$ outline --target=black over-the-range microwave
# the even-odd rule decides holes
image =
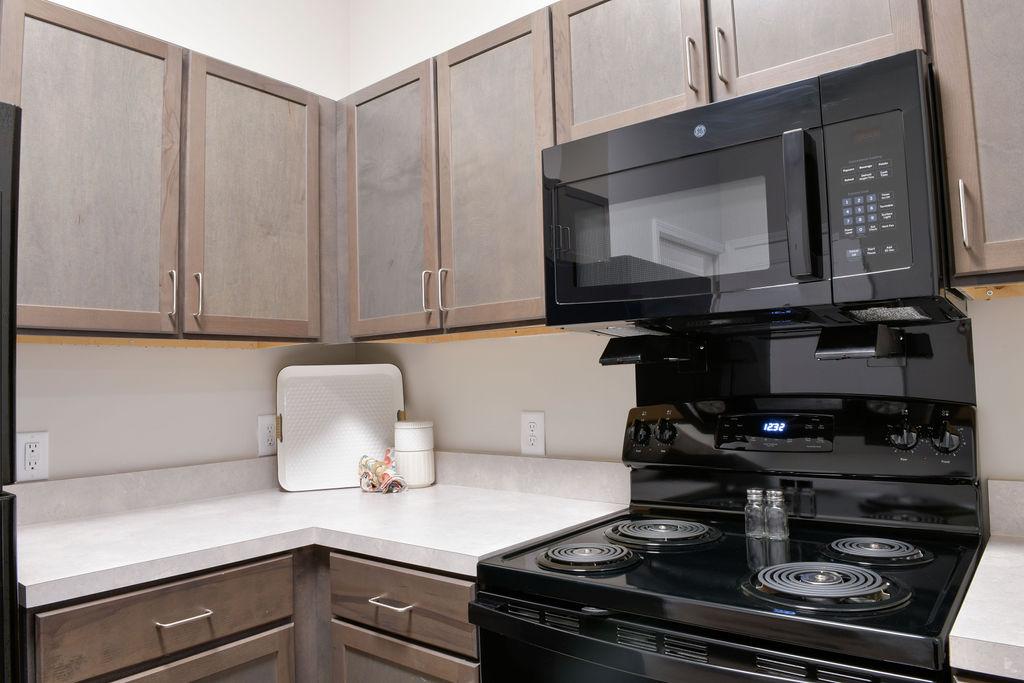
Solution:
[[[623,335],[649,330],[669,332],[720,327],[932,322],[963,317],[963,300],[949,287],[941,154],[929,64],[923,52],[913,51],[757,93],[685,111],[551,147],[543,151],[546,323]]]

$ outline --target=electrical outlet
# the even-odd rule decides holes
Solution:
[[[48,479],[49,475],[49,445],[48,432],[22,432],[16,434],[15,465],[15,478],[17,482]]]
[[[258,418],[258,430],[257,434],[258,444],[258,456],[264,456],[273,455],[277,453],[276,422],[276,415],[260,415]]]
[[[523,411],[521,417],[521,453],[527,455],[545,455],[545,424],[543,411]]]

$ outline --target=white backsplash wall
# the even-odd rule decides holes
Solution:
[[[633,366],[601,367],[598,361],[608,339],[578,332],[537,336],[424,344],[356,344],[356,361],[394,363],[402,370],[408,418],[435,421],[435,449],[468,453],[518,454],[520,450],[520,412],[527,409],[545,411],[547,456],[617,461],[621,456],[622,438],[627,412],[636,403]]]

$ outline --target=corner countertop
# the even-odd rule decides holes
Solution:
[[[950,634],[950,663],[953,668],[982,674],[1020,679],[1024,679],[1024,583],[1020,582],[1024,574],[1024,538],[1009,536],[992,536],[988,542]]]
[[[17,531],[20,600],[24,607],[31,608],[163,579],[314,544],[451,573],[474,576],[481,557],[621,511],[622,505],[527,493],[447,485],[438,485],[391,495],[368,494],[356,489],[303,492],[262,491],[73,520],[22,526]]]

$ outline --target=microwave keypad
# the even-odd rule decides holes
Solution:
[[[901,161],[903,154],[898,114],[890,113],[832,125],[826,129],[826,145],[831,153],[837,152],[847,160],[829,166],[829,184],[830,226],[833,260],[834,276],[852,276],[902,268],[912,264],[909,217],[905,204],[906,184]]]

